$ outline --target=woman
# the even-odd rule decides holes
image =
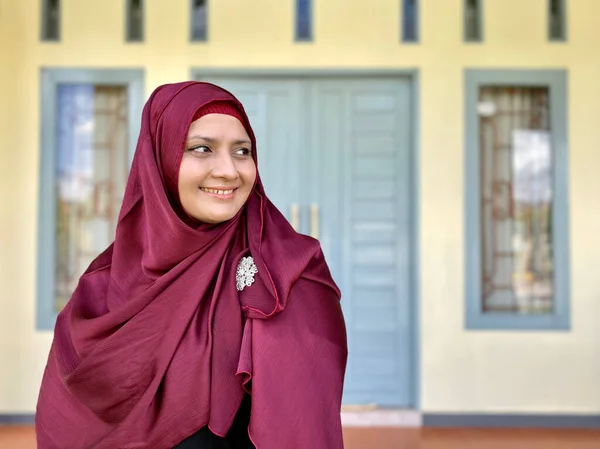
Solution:
[[[158,87],[144,107],[141,130],[119,218],[114,243],[93,262],[81,278],[73,296],[57,320],[55,333],[38,400],[36,428],[39,449],[118,448],[207,448],[308,449],[337,449],[343,447],[339,412],[347,352],[345,328],[339,301],[340,293],[330,275],[318,242],[295,232],[266,196],[257,170],[256,141],[243,107],[231,93],[209,83],[188,82]]]

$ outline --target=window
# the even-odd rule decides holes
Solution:
[[[296,23],[295,27],[296,31],[296,41],[313,41],[312,22],[312,4],[311,0],[296,0]]]
[[[568,327],[568,270],[566,118],[566,74],[559,71],[473,71],[466,73],[467,111],[467,252],[467,328],[519,329],[564,329]]]
[[[57,314],[69,299],[81,275],[92,260],[112,242],[129,169],[130,161],[138,131],[132,126],[140,121],[142,91],[141,72],[100,70],[78,71],[57,69],[42,71],[43,118],[42,123],[42,157],[40,189],[38,277],[38,328],[52,329]]]
[[[482,0],[464,0],[464,40],[467,42],[478,42],[483,40],[482,23]]]
[[[402,21],[402,40],[405,42],[418,42],[419,38],[418,21],[418,0],[403,0]]]
[[[191,41],[207,41],[207,0],[191,0]]]
[[[142,42],[144,39],[144,15],[143,0],[127,0],[126,5],[127,10],[126,13],[126,40],[129,42]]]
[[[549,24],[548,22],[549,30],[549,40],[554,41],[566,41],[566,19],[565,0],[548,0]]]
[[[43,41],[60,41],[60,4],[59,0],[44,0],[42,4],[42,18],[41,22],[42,24],[41,37]]]

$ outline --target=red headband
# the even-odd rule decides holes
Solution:
[[[227,101],[213,101],[203,106],[197,110],[192,121],[192,122],[197,120],[206,115],[211,114],[223,114],[232,116],[239,120],[246,129],[245,122],[242,115],[241,111],[232,103]]]

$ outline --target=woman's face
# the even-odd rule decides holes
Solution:
[[[224,114],[208,114],[193,122],[190,126],[185,149],[179,171],[178,188],[180,201],[185,211],[194,218],[204,223],[213,224],[224,222],[234,217],[245,203],[253,188],[256,177],[256,166],[252,157],[251,141],[243,125],[234,117]]]

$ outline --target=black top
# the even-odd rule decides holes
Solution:
[[[251,400],[249,395],[245,395],[239,410],[230,429],[225,438],[220,437],[211,432],[208,427],[204,427],[194,434],[184,440],[172,449],[255,449],[248,435],[248,428],[250,417]]]

